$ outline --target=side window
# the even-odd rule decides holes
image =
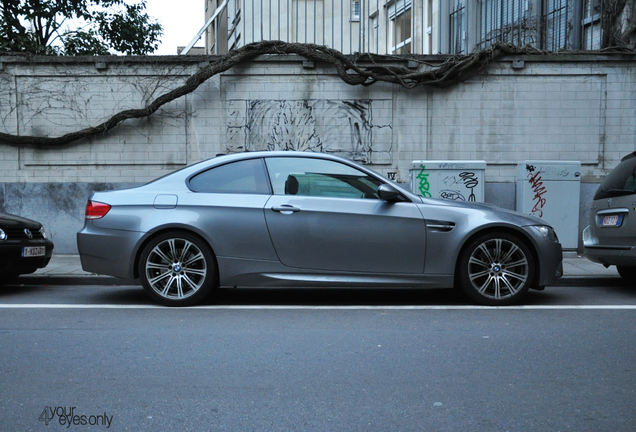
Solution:
[[[190,179],[189,183],[190,189],[196,192],[217,193],[258,194],[271,194],[270,189],[262,159],[251,159],[230,163],[213,168],[195,175]]]
[[[623,188],[625,190],[635,191],[636,193],[636,167],[634,167],[634,169],[630,175],[629,175]]]
[[[295,195],[325,197],[358,198],[378,199],[378,188],[381,182],[361,171],[339,162],[319,159],[289,157],[265,158],[274,193],[278,195]]]

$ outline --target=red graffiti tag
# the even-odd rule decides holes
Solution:
[[[537,171],[535,174],[529,173],[529,182],[535,195],[534,194],[533,200],[535,200],[535,204],[532,210],[532,214],[533,213],[539,212],[539,217],[543,217],[543,212],[542,208],[546,205],[546,200],[543,196],[547,191],[543,185],[542,178],[540,175],[541,171]]]

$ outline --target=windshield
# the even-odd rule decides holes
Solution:
[[[636,194],[636,153],[631,154],[622,159],[621,163],[611,172],[607,176],[601,184],[594,197],[594,200],[614,197],[626,195]]]

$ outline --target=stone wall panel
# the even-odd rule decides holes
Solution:
[[[93,189],[143,183],[191,163],[225,153],[261,150],[291,149],[328,152],[350,158],[408,185],[411,160],[486,160],[486,199],[503,207],[514,208],[516,163],[524,159],[582,161],[581,222],[599,180],[626,154],[636,149],[636,56],[527,57],[523,69],[511,69],[509,59],[502,59],[466,82],[445,90],[407,89],[385,83],[354,87],[343,83],[330,66],[316,63],[314,68],[303,67],[302,57],[269,57],[238,66],[203,83],[194,93],[168,104],[149,118],[127,121],[106,134],[55,149],[0,145],[0,208],[48,223],[60,253],[75,253],[75,233],[81,226],[85,202]],[[0,131],[16,135],[57,136],[102,122],[122,109],[140,108],[159,95],[182,84],[193,73],[216,58],[187,56],[183,57],[110,58],[98,69],[93,58],[72,59],[0,57]]]

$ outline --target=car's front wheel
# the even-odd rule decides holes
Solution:
[[[460,287],[471,299],[482,304],[496,306],[513,304],[523,297],[532,284],[535,267],[531,252],[527,246],[516,236],[503,232],[501,233],[486,233],[472,240],[465,248],[459,260],[457,276]]]
[[[198,237],[186,232],[172,232],[163,234],[151,240],[143,249],[139,263],[139,273],[142,284],[147,293],[156,301],[166,306],[186,306],[191,305],[201,300],[210,293],[215,284],[216,265],[213,254],[207,244]]]

